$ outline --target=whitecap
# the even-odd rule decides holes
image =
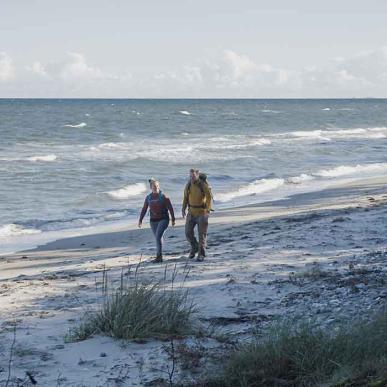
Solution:
[[[41,231],[36,229],[31,229],[25,228],[19,225],[11,223],[12,224],[7,224],[0,226],[0,237],[4,238],[8,237],[24,235],[36,234],[41,233]]]
[[[312,174],[315,176],[331,178],[338,177],[355,175],[364,174],[368,174],[374,172],[383,172],[387,171],[387,163],[375,163],[371,164],[359,164],[355,166],[342,165],[329,169],[324,169]]]
[[[323,136],[324,131],[320,130],[314,130],[312,131],[297,131],[289,133],[291,136],[302,139],[317,140],[327,141],[331,141],[332,140],[328,137]]]
[[[178,112],[184,115],[190,115],[192,114],[188,111],[184,110],[182,111],[180,111]]]
[[[275,178],[271,179],[263,179],[257,180],[247,185],[243,186],[238,189],[234,191],[224,193],[220,193],[216,195],[215,200],[222,202],[226,202],[236,198],[241,197],[253,195],[269,191],[274,190],[280,187],[284,184],[285,180],[281,178]]]
[[[313,176],[303,173],[298,176],[290,177],[286,179],[286,183],[295,184],[301,184],[308,181],[315,179]]]
[[[282,113],[280,111],[276,110],[266,109],[261,110],[262,113],[276,113],[274,114]]]
[[[268,139],[262,138],[260,139],[248,140],[244,143],[236,143],[232,144],[226,143],[227,144],[222,143],[210,145],[201,146],[200,148],[202,149],[215,150],[221,150],[219,149],[229,150],[236,149],[234,150],[249,148],[258,147],[256,146],[270,145],[271,143],[272,142]]]
[[[330,108],[324,108],[321,110],[325,111],[329,111],[332,109]]]
[[[54,154],[49,154],[51,155],[33,156],[30,157],[26,159],[33,162],[51,162],[56,160],[57,158],[58,157]]]
[[[116,190],[106,192],[106,194],[112,198],[117,200],[121,200],[126,199],[130,197],[139,195],[145,192],[146,190],[146,185],[143,183],[134,183],[136,184],[131,184]]]
[[[65,127],[78,128],[82,128],[87,126],[87,123],[83,122],[80,122],[82,123],[71,125],[73,124],[68,124],[64,125]]]
[[[362,138],[367,139],[372,139],[385,138],[387,134],[387,127],[375,127],[373,128],[353,128],[343,129],[339,128],[337,129],[321,130],[299,131],[290,132],[286,133],[281,133],[273,136],[276,137],[283,138],[288,136],[295,137],[299,139],[309,140],[330,141],[333,139],[358,139]]]

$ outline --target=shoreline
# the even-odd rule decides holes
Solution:
[[[210,217],[210,227],[226,223],[252,222],[257,220],[311,211],[315,211],[325,209],[333,209],[348,205],[349,197],[356,199],[363,191],[367,191],[367,194],[377,194],[381,192],[387,191],[387,176],[385,177],[367,178],[354,181],[339,186],[311,192],[293,194],[286,198],[249,205],[245,205],[218,210],[212,213]],[[95,232],[91,231],[85,234],[56,239],[32,248],[21,250],[7,255],[21,254],[29,252],[44,251],[52,249],[67,249],[71,246],[75,247],[84,240],[89,241],[90,246],[94,240],[104,240],[100,247],[104,247],[110,237],[125,235],[125,233],[139,233],[150,228],[148,220],[145,221],[141,230],[137,229],[137,223],[126,223],[126,221],[122,221],[109,225],[100,226],[108,231],[103,232]],[[183,227],[185,220],[178,216],[175,228]],[[179,214],[179,213],[176,208],[174,213]],[[169,231],[173,227],[169,225]],[[336,199],[341,198],[339,203]]]
[[[0,258],[0,350],[0,365],[7,364],[14,326],[16,326],[16,352],[13,364],[13,375],[21,377],[30,369],[41,386],[55,386],[60,375],[65,386],[80,386],[112,385],[111,378],[118,378],[122,369],[127,369],[127,385],[145,385],[164,377],[169,361],[164,342],[152,338],[141,344],[134,341],[124,342],[100,335],[78,342],[67,342],[63,339],[70,329],[77,325],[86,311],[95,309],[101,303],[100,284],[103,272],[107,270],[111,281],[118,285],[121,273],[133,280],[133,268],[139,266],[139,280],[155,283],[177,271],[176,284],[183,282],[198,309],[197,318],[204,327],[211,327],[214,333],[203,338],[189,337],[178,341],[191,348],[199,343],[210,351],[228,351],[227,341],[247,340],[256,330],[261,332],[274,321],[283,317],[307,320],[329,331],[339,324],[352,322],[356,318],[366,319],[385,304],[387,297],[385,285],[387,248],[385,216],[387,212],[387,177],[366,179],[349,184],[344,187],[306,194],[301,194],[279,201],[215,212],[210,221],[207,257],[203,263],[187,260],[188,247],[181,221],[167,232],[163,265],[150,261],[155,249],[152,232],[148,229],[132,229],[57,240],[34,249]],[[179,367],[177,376],[193,378],[205,372],[210,356],[188,377]],[[187,267],[190,274],[185,278]],[[5,377],[0,372],[0,381]]]

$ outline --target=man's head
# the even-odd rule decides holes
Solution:
[[[158,193],[160,189],[160,186],[159,181],[155,180],[157,179],[151,178],[147,181],[149,181],[150,189],[151,189],[153,193]]]
[[[199,178],[199,170],[197,169],[191,168],[190,171],[190,178],[192,182],[194,182],[198,180]]]

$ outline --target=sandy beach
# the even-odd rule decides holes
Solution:
[[[166,235],[165,260],[161,265],[150,262],[155,250],[153,236],[148,227],[58,240],[35,249],[0,257],[0,385],[4,384],[9,374],[10,355],[12,351],[11,381],[26,381],[26,371],[42,386],[115,386],[166,385],[169,360],[166,341],[152,340],[144,342],[125,342],[98,335],[81,342],[66,342],[65,336],[79,321],[86,311],[95,308],[101,301],[100,285],[103,270],[107,270],[110,281],[118,281],[122,272],[130,277],[137,265],[140,280],[155,282],[177,270],[176,284],[186,276],[185,285],[198,310],[197,320],[213,333],[203,338],[188,337],[180,341],[189,347],[202,347],[202,357],[192,370],[185,370],[179,364],[174,376],[178,380],[192,381],[204,373],[212,355],[227,349],[227,343],[248,338],[251,332],[264,327],[282,316],[306,319],[329,330],[340,322],[368,316],[383,306],[387,295],[386,280],[387,177],[361,180],[313,193],[294,195],[284,200],[214,212],[211,216],[207,257],[203,263],[187,260],[188,247],[184,235],[183,219],[179,219],[175,228],[170,227]]]

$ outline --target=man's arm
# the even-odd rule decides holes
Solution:
[[[204,192],[206,200],[206,211],[209,213],[212,207],[212,198],[211,189],[208,184],[204,184]]]
[[[184,218],[185,216],[186,211],[188,204],[188,192],[187,185],[184,190],[184,193],[182,207],[182,214]]]

